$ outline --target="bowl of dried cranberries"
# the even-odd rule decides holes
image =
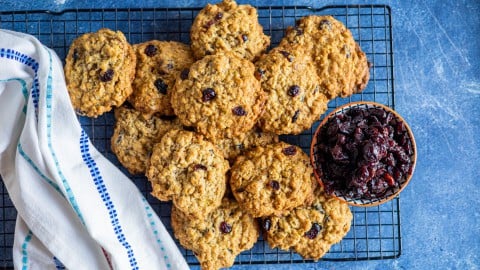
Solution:
[[[416,162],[416,144],[410,128],[403,118],[392,109],[382,104],[371,102],[352,102],[335,109],[325,117],[318,127],[312,139],[310,155],[316,177],[327,193],[332,195],[354,206],[375,206],[393,199],[407,186],[413,174]]]

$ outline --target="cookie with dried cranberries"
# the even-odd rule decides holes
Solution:
[[[174,115],[170,102],[171,92],[177,78],[183,74],[188,73],[188,69],[194,62],[193,55],[188,45],[179,42],[151,40],[140,44],[133,45],[138,60],[136,67],[136,76],[133,82],[133,92],[129,99],[134,108],[144,113],[159,113],[163,115]]]
[[[312,199],[313,193],[313,184],[315,181],[313,174],[313,170],[308,157],[299,147],[281,142],[262,147],[258,147],[237,158],[231,169],[231,175],[230,184],[232,192],[239,203],[244,209],[255,217],[262,217],[274,215],[283,215],[292,209],[299,206]]]
[[[171,103],[175,113],[184,125],[195,127],[197,131],[213,142],[226,138],[238,137],[252,129],[257,121],[262,111],[265,99],[265,94],[260,88],[260,83],[254,76],[254,65],[249,61],[241,58],[230,52],[206,56],[192,65],[187,76],[177,79],[171,98]]]
[[[132,92],[131,85],[135,75],[136,56],[134,51],[122,32],[103,28],[96,32],[83,34],[74,40],[69,49],[64,69],[66,82],[69,95],[73,106],[77,114],[92,117],[97,117],[110,110],[114,107],[121,106],[127,98]]]
[[[262,56],[256,63],[256,76],[260,80],[262,89],[267,95],[267,100],[265,104],[265,109],[259,121],[260,126],[263,130],[279,134],[298,134],[310,128],[315,121],[319,120],[321,115],[327,110],[327,106],[328,100],[319,82],[315,67],[309,55],[301,47],[295,46],[276,47],[267,54]]]
[[[225,197],[222,201],[221,206],[201,219],[189,217],[180,211],[175,206],[172,208],[171,221],[175,237],[179,240],[182,246],[193,251],[200,263],[203,269],[217,269],[229,267],[233,265],[235,258],[240,252],[252,248],[259,236],[259,228],[255,219],[249,214],[243,210],[235,200]]]
[[[199,12],[194,21],[190,32],[191,46],[196,58],[200,59],[208,55],[227,51],[235,53],[240,57],[252,61],[258,58],[267,48],[270,44],[270,37],[264,34],[263,29],[258,20],[257,10],[250,5],[238,5],[234,0],[225,0],[216,4],[207,4],[206,7]]]
[[[111,140],[111,147],[112,151],[117,157],[121,164],[132,174],[144,174],[154,145],[160,141],[164,134],[173,129],[182,129],[182,126],[178,120],[173,117],[167,117],[156,114],[144,114],[136,110],[125,105],[115,109],[115,118],[114,131]]]
[[[163,201],[167,201],[172,200],[174,205],[181,211],[188,215],[199,218],[203,217],[220,206],[221,201],[225,193],[227,180],[226,174],[230,166],[227,160],[225,160],[221,152],[210,142],[206,140],[200,135],[194,132],[182,130],[171,130],[163,136],[160,142],[154,145],[146,175],[152,186],[152,195]]]
[[[279,248],[287,251],[292,249],[306,259],[318,260],[327,252],[333,244],[340,242],[350,229],[353,216],[347,204],[344,202],[325,194],[322,187],[318,185],[314,193],[314,198],[312,202],[301,206],[294,209],[286,215],[282,216],[271,216],[262,219],[261,223],[265,238],[271,248]]]

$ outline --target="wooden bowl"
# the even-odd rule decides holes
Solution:
[[[322,178],[323,166],[332,161],[325,160],[325,158],[321,158],[322,154],[320,153],[319,146],[320,135],[325,126],[334,117],[341,114],[344,114],[348,111],[354,108],[359,108],[365,110],[375,108],[386,111],[387,115],[389,112],[394,120],[398,122],[402,122],[406,131],[405,133],[411,146],[411,155],[408,155],[412,163],[411,168],[408,173],[404,173],[398,182],[398,185],[393,186],[389,186],[383,194],[378,195],[358,197],[353,194],[353,192],[346,190],[330,190],[331,195],[346,202],[350,205],[355,206],[367,207],[374,206],[387,202],[394,198],[407,186],[411,179],[415,168],[417,157],[417,151],[414,137],[410,128],[404,119],[396,112],[392,109],[379,103],[361,101],[363,102],[352,102],[337,108],[331,112],[325,117],[316,130],[311,142],[310,155],[311,162],[314,169],[315,176],[320,184],[329,192]],[[321,163],[320,159],[322,159],[324,164]]]

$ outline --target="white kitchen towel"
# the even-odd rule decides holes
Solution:
[[[71,105],[65,83],[62,64],[54,52],[44,46],[32,36],[0,29],[0,173],[10,196],[21,218],[34,236],[68,269],[108,269],[110,264],[113,269],[189,269],[178,248],[158,217],[134,184],[94,148],[85,132],[81,127]],[[31,269],[41,269],[32,262]]]
[[[14,269],[66,269],[64,265],[47,249],[26,225],[24,221],[19,217],[17,217],[15,232],[13,252]]]

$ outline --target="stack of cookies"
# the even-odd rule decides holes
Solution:
[[[330,16],[310,16],[300,19],[295,27],[289,27],[279,46],[265,53],[271,42],[259,23],[256,9],[249,5],[238,5],[232,0],[226,0],[214,5],[209,4],[198,13],[191,28],[191,44],[153,40],[133,45],[128,44],[123,34],[106,29],[83,35],[73,42],[66,60],[65,75],[73,106],[80,115],[96,117],[116,107],[114,133],[111,140],[112,150],[130,173],[146,175],[152,186],[152,195],[160,200],[173,202],[171,217],[174,234],[183,246],[193,251],[204,269],[215,269],[231,266],[239,253],[253,247],[261,232],[272,248],[291,249],[307,259],[318,260],[349,231],[352,215],[346,204],[327,196],[316,182],[308,156],[299,147],[279,141],[278,135],[300,133],[310,128],[326,110],[328,101],[337,97],[345,97],[363,90],[369,80],[369,66],[364,54],[344,25]]]

